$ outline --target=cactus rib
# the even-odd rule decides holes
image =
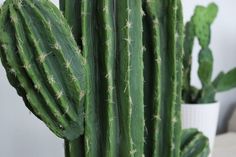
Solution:
[[[143,155],[143,144],[144,140],[143,136],[144,132],[144,117],[143,94],[143,77],[142,46],[142,29],[141,2],[137,0],[122,0],[116,1],[117,39],[117,80],[117,92],[119,112],[120,130],[120,143],[119,156],[125,156],[130,157]]]
[[[102,127],[102,131],[103,133],[101,141],[104,141],[102,149],[101,155],[105,157],[116,157],[118,150],[117,143],[118,145],[118,125],[116,96],[115,81],[115,61],[116,57],[115,36],[115,28],[114,5],[114,0],[101,0],[97,2],[98,11],[97,12],[98,17],[97,18],[97,22],[99,26],[99,45],[98,49],[99,53],[99,61],[100,65],[99,67],[101,84],[100,82],[100,102],[102,110],[100,114],[103,123],[101,123]]]
[[[159,8],[153,6],[159,6],[161,2],[155,1],[145,1],[144,6],[144,14],[145,12],[144,21],[144,44],[145,48],[144,55],[145,59],[144,63],[145,67],[144,72],[145,70],[145,84],[144,84],[146,88],[144,98],[145,98],[146,114],[145,116],[146,120],[146,124],[147,130],[145,139],[147,143],[145,145],[145,155],[150,156],[160,156],[161,150],[161,141],[162,143],[160,128],[161,130],[161,81],[160,74],[162,63],[161,65],[160,48],[160,31],[159,24],[160,24],[158,16]],[[152,33],[151,39],[147,36]],[[150,94],[153,97],[150,100]]]

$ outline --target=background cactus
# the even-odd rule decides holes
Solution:
[[[210,27],[217,15],[218,9],[216,4],[212,3],[207,6],[208,7],[198,6],[196,7],[195,12],[190,21],[186,24],[185,28],[185,32],[184,53],[185,51],[183,62],[184,70],[183,96],[185,103],[210,103],[215,101],[215,93],[229,90],[236,87],[236,68],[233,69],[226,73],[222,72],[212,81],[213,61],[213,57],[211,49],[209,47],[211,36],[211,31]],[[202,85],[202,89],[198,89],[195,87],[191,86],[191,74],[192,54],[195,36],[198,39],[201,49],[199,53],[198,62],[199,62],[198,75]]]
[[[60,137],[65,138],[65,157],[98,157],[102,156],[111,157],[145,157],[192,157],[199,156],[206,157],[209,151],[208,140],[200,133],[194,130],[181,131],[180,110],[182,73],[183,27],[181,0],[94,0],[81,0],[59,1],[64,18],[58,9],[48,0],[7,0],[4,4],[0,17],[0,29],[1,59],[7,73],[9,80],[23,98],[26,104],[33,113],[46,123],[50,129]],[[70,27],[73,33],[73,38]]]

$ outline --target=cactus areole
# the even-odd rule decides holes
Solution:
[[[180,111],[182,74],[183,28],[182,6],[180,0],[60,0],[60,7],[61,11],[48,0],[6,0],[1,9],[0,18],[0,54],[2,63],[5,68],[9,81],[23,99],[27,107],[40,119],[59,137],[65,139],[65,157],[72,157],[199,157],[207,157],[209,150],[207,138],[196,130],[181,130]]]

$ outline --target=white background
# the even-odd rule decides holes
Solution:
[[[24,105],[20,97],[18,97],[14,89],[9,84],[7,80],[2,66],[0,66],[0,157],[63,157],[63,141],[54,136],[45,126],[45,125],[33,116]],[[214,76],[221,70],[227,71],[236,65],[236,20],[235,16],[236,12],[236,0],[230,0],[224,1],[220,0],[213,0],[219,5],[220,11],[218,17],[213,25],[212,40],[211,47],[213,50],[215,60],[214,67]],[[236,104],[236,90],[230,90],[232,91],[217,95],[217,99],[222,103],[219,125],[219,130],[224,131],[227,124],[227,120],[232,110]],[[196,4],[208,4],[212,0],[183,0],[185,19],[185,21],[189,19],[192,14]],[[197,66],[197,52],[200,48],[196,46],[194,55],[193,78],[192,83],[198,86],[200,85],[196,72]],[[59,1],[54,0],[55,4]],[[0,0],[1,4],[4,0]]]

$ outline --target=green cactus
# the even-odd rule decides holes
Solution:
[[[45,3],[50,3],[46,1],[39,2],[37,1],[6,1],[2,9],[0,23],[0,28],[1,56],[2,62],[5,67],[10,82],[16,89],[19,95],[22,96],[28,108],[41,119],[45,122],[50,129],[59,136],[70,140],[75,138],[82,134],[83,134],[84,109],[83,108],[84,96],[86,92],[86,76],[85,61],[80,52],[73,38],[68,25],[65,20],[58,11],[47,14],[52,9]],[[78,98],[74,96],[78,94]]]
[[[212,3],[207,6],[208,7],[198,6],[196,7],[195,12],[190,21],[186,24],[185,29],[185,33],[184,50],[185,52],[183,61],[184,69],[184,81],[182,94],[183,98],[186,103],[210,103],[215,101],[215,96],[217,92],[222,92],[236,87],[236,70],[235,68],[226,73],[226,74],[222,72],[212,81],[213,62],[213,55],[211,50],[209,47],[211,36],[211,30],[210,28],[215,19],[217,15],[218,9],[216,4]],[[198,71],[198,75],[202,85],[202,89],[198,89],[192,86],[190,82],[191,80],[191,68],[192,60],[193,42],[196,36],[201,47],[198,58],[199,66]]]
[[[210,151],[209,146],[209,142],[207,138],[200,132],[199,132],[195,129],[187,129],[183,131],[181,139],[181,157],[187,157],[194,156],[203,157],[207,157]]]
[[[140,157],[144,156],[151,157],[193,157],[198,156],[207,157],[209,152],[208,139],[195,130],[181,130],[180,111],[181,96],[183,45],[183,22],[181,0],[118,0],[82,0],[60,1],[60,7],[64,17],[54,5],[47,0],[7,0],[4,4],[0,17],[0,30],[1,58],[10,82],[24,100],[27,107],[37,116],[58,136],[65,139],[65,157]],[[214,82],[219,86],[218,90],[223,90],[222,84],[227,82],[221,77],[232,74],[223,74]]]

